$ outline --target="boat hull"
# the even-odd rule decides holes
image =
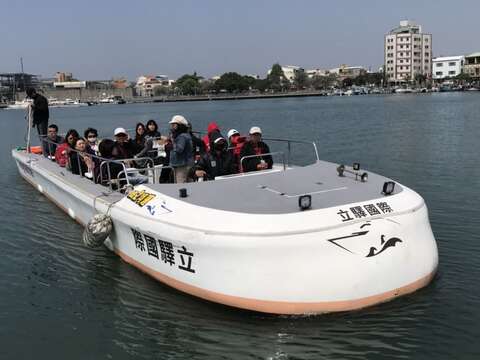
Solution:
[[[399,208],[401,202],[413,204],[406,210],[343,222],[338,209],[325,209],[301,218],[306,223],[305,231],[257,231],[244,225],[249,214],[238,214],[198,207],[182,225],[177,222],[186,205],[180,201],[152,192],[155,197],[148,205],[140,206],[125,196],[110,208],[114,229],[105,245],[129,263],[160,281],[186,293],[211,301],[239,308],[275,314],[307,314],[354,310],[388,301],[426,286],[434,277],[438,264],[438,251],[428,218],[428,211],[422,198],[412,191],[406,191],[389,201],[390,207]],[[97,199],[71,184],[28,161],[28,156],[13,152],[20,174],[38,190],[53,201],[79,223],[85,224],[96,212],[107,212],[108,201]],[[272,216],[251,215],[260,226],[263,220],[273,228],[289,221],[288,214]],[[214,218],[220,223],[230,225],[231,231],[221,229],[193,226],[196,217]]]

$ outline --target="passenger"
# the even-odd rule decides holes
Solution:
[[[69,149],[73,149],[75,146],[76,140],[80,137],[77,131],[73,129],[69,129],[65,137],[65,142],[56,147],[55,156],[55,160],[61,167],[65,167],[68,165],[69,155]]]
[[[148,120],[145,133],[143,137],[143,148],[138,147],[137,152],[135,156],[140,158],[143,157],[149,157],[153,159],[155,164],[164,164],[165,162],[166,154],[164,150],[164,144],[166,139],[161,140],[161,134],[158,130],[158,124],[153,120]],[[156,160],[159,156],[163,159]],[[137,124],[137,130],[139,125]]]
[[[63,137],[59,136],[58,133],[58,129],[57,125],[53,124],[48,125],[47,136],[47,141],[43,142],[43,155],[48,158],[52,160],[55,160],[55,152],[58,146],[64,141]]]
[[[240,159],[246,156],[269,154],[270,152],[268,145],[261,140],[262,134],[262,130],[258,127],[255,126],[250,129],[249,134],[249,140],[243,146],[240,155]],[[243,161],[240,165],[243,172],[256,171],[258,170],[271,169],[273,165],[273,160],[271,155],[261,156],[249,157],[243,160]]]
[[[214,134],[216,139],[217,135],[222,136],[220,130],[219,126],[214,122],[210,122],[207,128],[207,133],[208,134],[203,137],[203,141],[205,145],[207,153],[209,150],[210,152],[210,148],[212,141],[212,137]]]
[[[193,167],[194,171],[192,178],[194,179],[213,180],[219,176],[231,175],[237,172],[237,168],[234,159],[233,153],[229,151],[226,139],[218,135],[213,141],[213,147],[210,152],[204,154],[198,163]]]
[[[194,135],[191,124],[189,121],[188,130],[192,140],[193,150],[194,160],[196,164],[200,159],[206,152],[206,148],[204,143],[201,139]]]
[[[118,152],[118,159],[131,159],[138,153],[136,144],[133,140],[129,138],[127,131],[123,128],[120,127],[115,129],[114,134]],[[133,164],[128,164],[132,166],[133,168]]]
[[[146,129],[144,124],[140,122],[138,123],[137,124],[135,130],[135,138],[134,140],[136,144],[139,149],[143,149],[145,146],[145,135]]]
[[[152,119],[147,122],[146,126],[145,139],[148,140],[148,138],[158,138],[162,135],[161,134],[158,130],[158,126],[154,119]]]
[[[229,147],[231,150],[234,156],[235,164],[236,162],[237,169],[240,169],[239,164],[240,160],[240,156],[241,150],[246,141],[246,137],[240,135],[240,133],[235,129],[230,129],[227,134],[228,136],[229,143]]]
[[[91,149],[92,150],[94,155],[98,155],[98,146],[99,142],[98,137],[98,132],[96,129],[92,128],[87,128],[84,132],[84,136],[87,142],[87,148]]]
[[[116,180],[120,172],[123,171],[123,167],[121,164],[114,162],[108,162],[101,167],[96,176],[96,182],[101,184],[105,186],[109,186],[109,175],[111,180]],[[115,155],[116,148],[116,144],[113,140],[109,139],[103,139],[99,145],[99,152],[101,157],[108,160],[116,160]],[[113,188],[117,188],[116,184]],[[126,182],[124,180],[123,184]]]
[[[171,135],[172,141],[170,153],[170,166],[174,167],[175,181],[177,183],[185,183],[187,180],[188,171],[194,163],[193,154],[193,147],[191,138],[188,132],[188,122],[182,115],[175,115],[169,123],[171,128]]]
[[[90,179],[93,177],[94,163],[91,156],[94,151],[87,147],[87,141],[83,138],[77,138],[75,145],[75,151],[70,151],[69,156],[70,168],[73,174],[85,176]]]

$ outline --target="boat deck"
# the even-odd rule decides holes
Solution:
[[[384,182],[391,179],[372,173],[368,172],[368,179],[365,183],[355,179],[355,175],[348,173],[343,177],[339,177],[336,170],[337,164],[321,161],[312,165],[292,168],[282,171],[274,171],[256,172],[197,183],[175,184],[150,184],[144,185],[157,192],[193,205],[225,211],[256,214],[285,214],[299,211],[298,196],[309,194],[312,198],[312,209],[320,209],[367,201],[384,197],[381,193]],[[43,156],[31,154],[32,166],[39,167],[60,178],[66,182],[72,187],[94,197],[100,197],[109,202],[117,201],[124,196],[118,192],[111,192],[109,188],[96,184],[85,178],[75,175]],[[180,188],[186,188],[188,196],[180,199],[179,192]],[[397,183],[394,194],[400,193],[404,189]],[[27,160],[29,155],[19,152]],[[365,169],[358,172],[363,173]]]
[[[160,184],[146,185],[151,189],[194,205],[221,210],[234,212],[264,214],[285,214],[299,211],[298,198],[302,195],[309,194],[312,198],[312,209],[320,209],[376,199],[383,197],[381,193],[384,182],[391,179],[368,172],[368,180],[363,182],[355,180],[355,175],[348,173],[343,177],[339,177],[336,169],[338,164],[320,161],[310,166],[291,168],[285,171],[267,172],[258,172],[212,181],[198,183],[176,184]],[[179,197],[179,188],[186,188],[188,196],[184,198]],[[401,185],[396,184],[394,195],[402,191]],[[359,170],[360,175],[366,170]]]

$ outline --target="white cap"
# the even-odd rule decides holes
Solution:
[[[117,128],[114,131],[114,136],[116,136],[120,134],[124,134],[127,135],[127,133],[125,129],[121,127]]]
[[[237,134],[241,134],[235,129],[230,129],[227,134],[228,139],[229,138],[234,135]]]
[[[255,134],[262,134],[262,131],[260,127],[255,126],[250,128],[249,133],[250,135]]]
[[[169,123],[170,124],[181,124],[185,126],[188,126],[189,124],[187,120],[186,120],[184,116],[180,115],[174,115]]]

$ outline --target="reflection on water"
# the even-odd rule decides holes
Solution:
[[[236,310],[190,297],[160,284],[127,264],[104,248],[93,250],[85,248],[81,241],[82,228],[19,178],[8,151],[23,141],[24,131],[23,114],[18,111],[0,111],[0,157],[4,167],[0,173],[3,215],[0,219],[2,255],[0,263],[0,337],[2,341],[1,358],[107,358],[286,359],[474,358],[480,355],[478,342],[480,315],[478,280],[480,276],[479,258],[480,246],[478,206],[480,110],[479,94],[445,94],[334,98],[315,98],[142,105],[106,106],[72,109],[52,109],[52,119],[64,131],[71,127],[81,130],[94,124],[107,137],[117,125],[132,128],[136,122],[157,119],[165,133],[169,118],[176,113],[183,114],[192,121],[196,130],[205,129],[209,121],[218,121],[224,133],[233,126],[244,134],[252,124],[262,126],[265,136],[317,140],[321,159],[349,164],[358,161],[366,168],[397,180],[421,193],[429,207],[431,222],[439,246],[440,268],[436,280],[428,288],[389,303],[351,313],[316,316],[273,316]],[[309,145],[293,145],[299,151],[291,157],[297,164],[313,160],[313,153]],[[272,149],[283,150],[273,144]]]

